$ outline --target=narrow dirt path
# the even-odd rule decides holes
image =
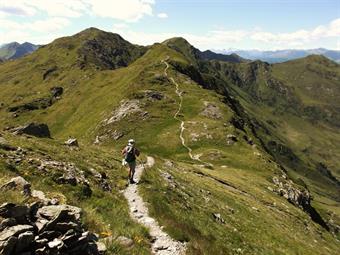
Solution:
[[[138,193],[137,184],[130,184],[124,191],[124,195],[128,202],[130,210],[131,217],[148,228],[149,228],[150,234],[153,239],[152,248],[153,254],[158,255],[185,255],[185,244],[181,242],[173,240],[168,234],[163,231],[161,226],[157,222],[154,218],[150,217],[148,211],[146,204]],[[135,179],[138,184],[140,180],[145,167],[152,167],[154,163],[154,159],[151,157],[147,157],[147,162],[144,167],[144,165],[140,165],[136,166]]]
[[[181,123],[180,126],[180,133],[179,137],[181,141],[183,147],[184,147],[188,150],[188,154],[191,159],[197,161],[206,166],[212,166],[212,164],[210,163],[205,162],[200,159],[200,155],[195,155],[192,153],[192,149],[186,144],[185,139],[183,135],[185,129],[185,122],[178,117],[178,116],[182,109],[183,100],[182,91],[180,91],[179,86],[179,84],[171,77],[169,78],[167,71],[169,67],[169,64],[165,61],[167,60],[162,60],[162,61],[166,66],[165,70],[164,71],[164,75],[175,85],[176,89],[175,91],[179,98],[179,106],[177,110],[174,115],[174,119],[175,119]]]

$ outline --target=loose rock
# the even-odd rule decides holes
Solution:
[[[51,138],[49,129],[47,125],[42,123],[29,123],[29,124],[17,127],[10,130],[13,134],[20,135],[24,134],[40,137]]]

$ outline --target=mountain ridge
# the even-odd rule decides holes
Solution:
[[[23,57],[24,56],[33,52],[41,46],[39,45],[35,45],[28,42],[25,42],[21,44],[17,42],[14,42],[6,44],[0,46],[0,58],[2,58],[4,60],[11,60]]]
[[[235,49],[223,50],[216,50],[216,52],[227,54],[236,53],[242,57],[247,58],[252,60],[256,60],[256,59],[264,61],[271,63],[278,63],[287,61],[299,58],[302,58],[312,54],[324,55],[330,59],[339,63],[340,59],[340,50],[330,50],[323,48],[318,48],[316,49],[310,49],[302,50],[294,49],[274,50],[270,51],[266,50],[239,50]]]

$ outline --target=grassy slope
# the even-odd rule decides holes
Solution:
[[[22,162],[16,164],[6,159],[14,153],[0,149],[0,181],[2,183],[14,176],[21,175],[32,184],[32,189],[42,190],[49,197],[55,197],[64,202],[81,207],[84,211],[84,223],[90,230],[100,234],[102,237],[111,236],[115,237],[123,235],[131,238],[136,242],[132,249],[127,249],[114,242],[109,246],[110,254],[149,254],[150,239],[146,229],[136,224],[128,217],[128,205],[120,191],[125,187],[126,181],[126,172],[122,169],[120,164],[119,155],[111,150],[95,147],[96,146],[89,147],[80,143],[80,150],[71,150],[65,146],[58,140],[30,138],[13,136],[14,135],[4,134],[9,143],[13,146],[18,146],[25,150],[27,154]],[[39,159],[63,162],[72,163],[81,171],[83,171],[86,177],[90,182],[92,192],[91,196],[86,195],[86,187],[80,183],[75,186],[68,184],[57,184],[54,180],[63,174],[63,170],[54,169],[50,168],[47,172],[38,169],[39,164],[35,163],[29,163],[29,159],[34,159],[37,163]],[[112,187],[112,192],[106,192],[101,189],[97,180],[91,173],[90,168],[107,174],[109,182]],[[0,199],[0,203],[7,202],[30,202],[16,192],[5,192]]]
[[[97,71],[91,68],[81,70],[77,66],[77,48],[84,38],[77,37],[59,39],[55,44],[44,47],[27,57],[0,66],[1,101],[8,107],[47,94],[51,86],[63,86],[65,91],[61,99],[49,108],[20,114],[18,118],[11,118],[5,108],[0,110],[1,128],[26,122],[30,120],[45,122],[49,125],[55,140],[22,140],[23,138],[8,137],[14,143],[19,143],[26,147],[34,146],[45,149],[47,153],[64,160],[74,161],[85,169],[92,164],[103,169],[109,173],[111,182],[116,184],[112,195],[95,190],[93,197],[84,199],[77,196],[76,188],[56,185],[46,176],[46,182],[37,182],[35,177],[30,173],[26,176],[39,188],[46,191],[51,185],[56,193],[61,191],[68,196],[69,203],[81,204],[89,216],[87,220],[89,226],[99,231],[106,231],[108,227],[116,234],[124,234],[134,238],[141,235],[143,241],[132,250],[143,253],[148,246],[148,238],[144,229],[139,226],[132,227],[131,222],[127,217],[127,205],[118,191],[123,187],[124,174],[112,158],[125,143],[126,138],[135,137],[142,152],[157,156],[158,165],[144,175],[144,181],[141,185],[145,197],[150,203],[150,211],[169,231],[176,238],[189,241],[189,254],[211,254],[210,251],[220,254],[236,253],[239,247],[244,254],[309,254],[314,251],[318,254],[337,254],[336,240],[308,219],[307,215],[266,189],[271,183],[272,176],[277,173],[277,167],[260,148],[255,149],[242,140],[243,132],[234,128],[229,122],[234,112],[221,102],[221,97],[212,91],[203,89],[190,79],[171,68],[168,73],[177,80],[183,93],[184,101],[181,117],[186,121],[185,137],[196,153],[203,153],[202,159],[211,162],[216,166],[211,170],[198,168],[188,158],[186,151],[180,144],[179,136],[179,123],[172,118],[178,107],[178,98],[173,85],[162,76],[165,66],[161,61],[169,55],[171,61],[180,62],[184,65],[191,63],[183,55],[159,44],[153,46],[147,53],[127,67],[115,70]],[[112,111],[119,105],[121,100],[138,98],[146,90],[161,91],[165,96],[163,100],[153,102],[142,97],[143,109],[149,113],[146,120],[126,118],[108,127],[101,127],[101,120],[110,117]],[[117,141],[107,140],[98,148],[91,145],[97,133],[108,132],[113,130],[124,130],[126,134],[123,139]],[[204,107],[204,101],[212,102],[220,108],[223,115],[222,119],[214,120],[200,115]],[[80,139],[81,151],[70,153],[61,148],[60,141],[71,135]],[[160,169],[170,172],[178,183],[179,189],[169,189],[160,174]],[[46,79],[42,79],[43,71],[54,65],[58,65],[58,71]],[[233,146],[227,146],[226,138],[227,134],[235,134],[240,139]],[[227,224],[216,223],[212,217],[211,212],[221,213]],[[162,164],[164,157],[177,162],[174,168],[165,169]],[[214,179],[230,182],[237,190],[221,184]],[[191,140],[190,133],[202,134],[198,141]],[[6,171],[1,172],[7,178],[14,173]],[[227,206],[234,208],[235,214],[230,213]],[[200,177],[204,174],[212,177]],[[320,247],[316,252],[315,246]],[[258,208],[259,212],[251,208]]]
[[[314,203],[326,219],[332,218],[334,209],[339,206],[339,187],[331,180],[317,170],[317,164],[321,162],[326,164],[334,176],[339,177],[339,158],[335,155],[339,155],[339,131],[336,125],[337,121],[336,113],[340,104],[336,99],[339,94],[339,65],[320,56],[311,56],[306,58],[269,66],[259,62],[247,63],[238,65],[218,62],[212,62],[212,66],[220,71],[217,76],[228,83],[230,91],[239,101],[250,117],[255,119],[266,129],[258,128],[257,133],[265,143],[275,139],[290,149],[300,160],[295,163],[282,156],[279,162],[289,170],[290,176],[295,180],[303,179],[315,196]],[[329,114],[329,118],[312,115],[306,115],[303,108],[313,107]],[[275,80],[279,85],[275,87],[268,86],[270,78]]]

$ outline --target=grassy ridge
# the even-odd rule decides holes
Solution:
[[[315,164],[322,160],[332,169],[338,169],[339,161],[335,156],[339,151],[340,134],[334,124],[322,118],[312,123],[310,117],[303,118],[299,117],[300,106],[338,107],[335,98],[338,94],[336,66],[313,58],[301,61],[270,66],[260,62],[234,64],[220,61],[199,61],[195,56],[195,50],[183,40],[173,39],[161,44],[156,44],[146,49],[129,44],[121,38],[95,29],[89,29],[72,37],[61,38],[26,57],[0,65],[0,129],[33,121],[48,123],[53,139],[28,139],[5,134],[6,138],[13,144],[31,150],[32,155],[42,156],[50,155],[56,160],[73,162],[84,171],[93,184],[92,196],[83,197],[83,186],[57,185],[52,177],[61,173],[53,172],[44,176],[35,166],[24,163],[18,166],[8,166],[5,160],[1,160],[1,180],[20,174],[32,182],[35,188],[65,196],[66,202],[79,205],[86,211],[85,223],[96,232],[112,232],[113,236],[126,235],[136,240],[132,250],[128,251],[116,244],[111,247],[112,254],[149,254],[150,239],[146,230],[129,219],[127,204],[120,192],[124,187],[126,176],[119,163],[119,151],[130,137],[135,138],[142,152],[156,157],[157,166],[146,172],[140,185],[144,197],[150,204],[150,212],[175,239],[188,241],[188,254],[337,254],[338,250],[336,238],[309,219],[306,214],[269,190],[273,176],[281,174],[278,164],[285,166],[290,177],[302,186],[301,179],[307,184],[315,198],[313,204],[325,218],[339,222],[339,202],[337,196],[339,189],[326,177],[315,170]],[[179,138],[179,122],[173,117],[178,108],[179,98],[169,77],[174,78],[183,94],[183,108],[178,117],[185,121],[184,137],[187,143],[202,160],[214,164],[213,169],[198,168],[199,162],[190,160]],[[30,102],[35,99],[50,96],[50,87],[59,86],[65,88],[61,98],[45,109],[21,112],[15,117],[7,108]],[[109,49],[124,48],[123,53],[117,57],[107,50],[109,60],[98,56],[95,51],[84,57],[84,46],[89,47],[94,42]],[[89,171],[91,167],[105,172],[114,188],[111,193],[101,191]],[[125,102],[138,102],[138,110],[109,124],[105,121],[112,117]],[[283,144],[292,151],[284,155],[270,155],[266,146],[272,139]],[[60,143],[69,136],[77,137],[80,143],[80,151],[70,151]],[[310,92],[305,85],[313,82],[313,92],[317,83],[316,79],[325,86],[325,95],[319,98]],[[209,103],[219,114],[219,118],[203,114]],[[164,58],[171,64],[168,72],[169,78],[164,75]],[[316,72],[313,62],[326,69],[321,74]],[[331,88],[335,96],[327,102],[327,88]],[[298,70],[304,69],[307,81],[298,76]],[[93,143],[97,135],[101,137],[101,144],[94,147]],[[170,180],[163,178],[162,172],[168,172],[174,177]],[[219,213],[225,222],[214,219],[213,213]],[[160,94],[160,99],[149,97],[150,92]],[[163,163],[168,160],[173,161],[173,167]],[[296,161],[288,159],[294,155],[300,159]],[[123,134],[120,139],[112,138],[119,133]],[[227,135],[235,137],[236,141],[230,141]]]

